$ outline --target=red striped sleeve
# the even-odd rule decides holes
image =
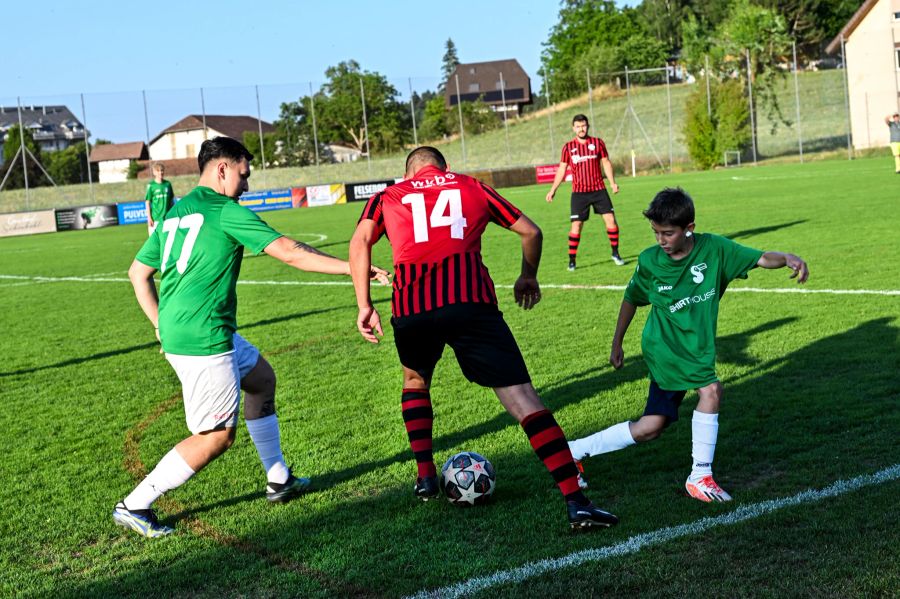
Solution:
[[[480,184],[482,188],[485,192],[491,217],[491,221],[505,228],[509,228],[521,217],[522,213],[520,210],[490,187],[484,184]]]

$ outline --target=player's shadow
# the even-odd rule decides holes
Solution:
[[[759,235],[799,225],[807,222],[807,219],[803,219],[777,224],[743,230],[728,234],[724,234],[724,237],[731,239],[737,239],[753,237]]]
[[[88,362],[109,358],[143,350],[159,347],[159,343],[155,341],[107,351],[100,352],[86,356],[72,358],[55,363],[10,371],[0,372],[0,378],[26,374],[78,365]],[[335,311],[349,309],[353,306],[348,305],[344,306],[334,306],[290,314],[240,325],[241,330],[289,321]]]

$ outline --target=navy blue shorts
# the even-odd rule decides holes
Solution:
[[[507,387],[531,382],[528,371],[515,339],[496,305],[488,304],[462,303],[454,304],[422,313],[391,319],[395,343],[401,363],[427,380],[431,379],[434,370],[447,344],[452,348],[462,372],[468,380],[485,387]]]
[[[666,426],[678,420],[678,411],[687,391],[683,390],[679,391],[668,391],[661,388],[656,382],[651,380],[649,388],[647,403],[645,408],[644,415],[659,415],[667,417]]]

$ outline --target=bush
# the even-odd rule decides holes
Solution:
[[[699,81],[695,90],[687,99],[684,132],[689,153],[697,168],[710,169],[720,161],[724,152],[730,150],[745,151],[749,145],[751,134],[749,123],[749,110],[740,80],[729,80],[724,82],[710,81],[710,92],[711,116],[708,110],[705,81]]]

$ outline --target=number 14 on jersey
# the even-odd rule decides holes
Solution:
[[[414,228],[414,238],[416,243],[428,242],[429,238],[429,226],[433,228],[449,226],[451,239],[464,239],[464,229],[467,225],[466,219],[463,215],[460,189],[445,189],[440,192],[429,217],[426,217],[425,197],[423,193],[413,193],[402,197],[402,203],[411,206]]]

